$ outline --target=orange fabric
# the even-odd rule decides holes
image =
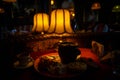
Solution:
[[[81,57],[90,58],[94,61],[98,63],[99,63],[99,59],[97,55],[94,54],[91,50],[92,49],[86,48],[79,48],[81,52]]]
[[[86,48],[79,48],[79,49],[81,52],[81,56],[79,57],[91,59],[95,62],[96,62],[98,66],[99,66],[103,69],[105,69],[105,70],[110,68],[110,69],[112,68],[106,65],[102,64],[101,63],[98,56],[94,53],[90,50],[92,49]],[[49,50],[45,52],[34,52],[29,55],[35,60],[40,56],[42,55],[46,55],[55,54],[55,55],[59,53],[55,50]]]
[[[92,53],[91,49],[87,48],[79,48],[79,49],[81,52],[81,57],[90,58],[94,61],[97,62],[99,62],[99,58],[96,56],[98,55],[96,55],[93,53]],[[32,56],[34,60],[35,59],[42,55],[49,54],[53,53],[58,54],[58,52],[54,50],[50,50],[48,51],[41,53],[43,52],[34,52],[30,54],[31,56],[31,58]]]

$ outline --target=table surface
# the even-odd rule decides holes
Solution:
[[[5,76],[3,76],[4,79],[2,80],[8,80],[6,79],[15,80],[51,80],[49,79],[56,80],[67,80],[65,79],[72,80],[86,80],[90,79],[95,80],[118,80],[118,79],[120,80],[120,76],[114,75],[113,75],[111,67],[107,66],[109,65],[101,64],[99,60],[99,59],[95,54],[91,52],[91,49],[85,48],[80,48],[81,52],[81,57],[90,58],[96,62],[100,67],[100,69],[92,71],[88,71],[86,74],[82,75],[82,74],[78,76],[71,78],[54,78],[46,76],[44,76],[40,74],[35,70],[34,66],[28,67],[30,68],[22,69],[18,69],[12,68],[12,67],[5,70],[4,72]],[[36,52],[30,53],[31,57],[35,60],[40,56],[46,54],[54,53],[58,53],[58,52],[54,50],[49,50],[51,51],[47,51],[42,53]]]

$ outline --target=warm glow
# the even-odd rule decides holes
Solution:
[[[5,2],[16,2],[16,0],[2,0]]]
[[[0,8],[0,13],[4,13],[6,11],[2,8]]]
[[[66,33],[73,33],[73,31],[70,24],[70,14],[69,10],[63,9],[56,9],[58,10],[53,10],[51,14],[51,20],[50,27],[48,31],[48,33],[59,33],[57,34]]]
[[[51,0],[51,5],[54,5],[54,0]]]
[[[112,10],[112,12],[120,12],[120,5],[115,5]]]
[[[75,15],[75,13],[72,13],[73,18]]]
[[[74,12],[70,12],[71,14],[71,19],[74,19],[75,15],[75,13]]]
[[[41,32],[42,33],[47,31],[49,27],[49,16],[47,14],[43,13],[38,13],[34,15],[34,25],[32,29],[32,32]]]
[[[101,6],[99,2],[95,2],[94,4],[93,2],[91,9],[93,10],[97,10],[101,8]]]

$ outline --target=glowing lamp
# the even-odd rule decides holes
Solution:
[[[32,29],[32,32],[35,32],[43,34],[48,30],[49,26],[49,18],[48,14],[44,13],[38,13],[34,15],[34,24],[33,22],[34,25]]]
[[[116,5],[112,8],[112,12],[120,12],[120,5]]]
[[[0,7],[0,13],[4,13],[6,11],[4,9]]]
[[[51,5],[54,5],[54,0],[51,0]]]
[[[56,9],[58,10],[53,10],[51,13],[51,21],[50,26],[48,30],[48,33],[55,33],[59,34],[68,33],[73,33],[73,32],[70,22],[70,14],[69,10],[65,9]]]
[[[97,10],[101,8],[101,6],[99,2],[96,2],[92,4],[91,9],[93,10]]]

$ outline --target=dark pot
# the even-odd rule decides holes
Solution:
[[[63,42],[59,44],[58,51],[61,61],[63,64],[67,64],[71,62],[74,62],[75,61],[77,56],[80,55],[81,52],[80,51],[78,48],[78,45],[75,44],[71,42]]]

